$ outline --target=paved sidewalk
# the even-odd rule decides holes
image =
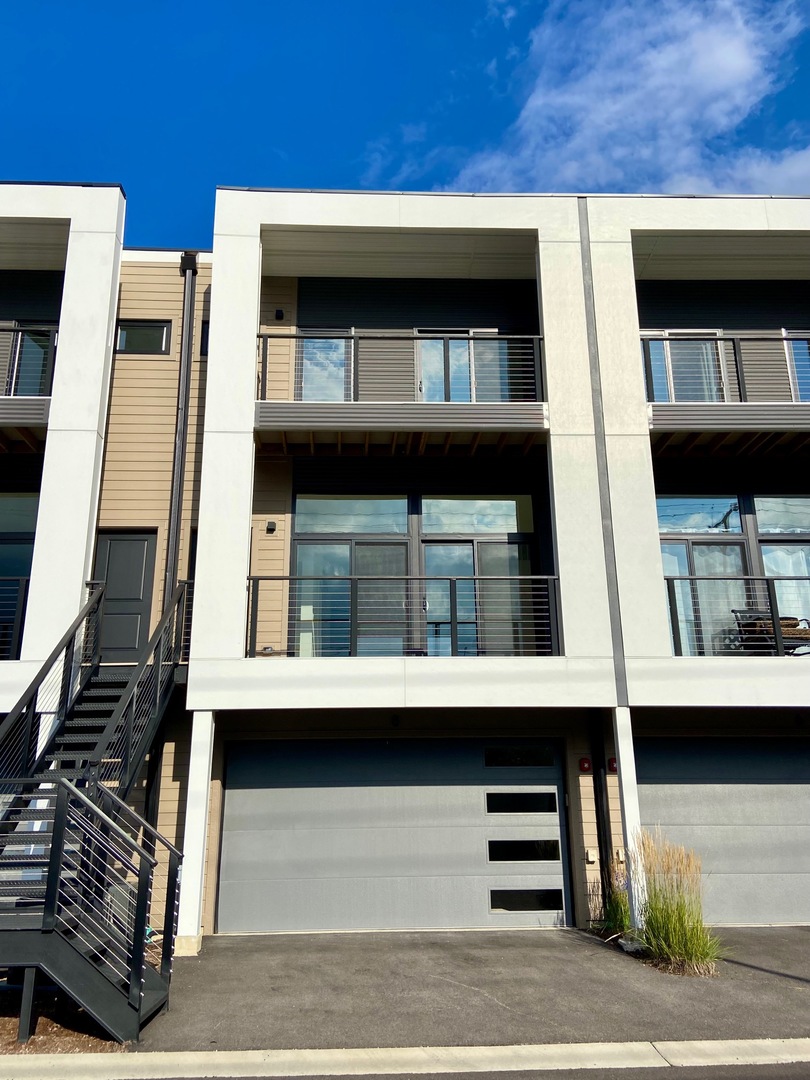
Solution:
[[[717,979],[679,978],[651,969],[587,934],[572,930],[491,932],[249,936],[208,938],[199,957],[177,959],[169,1012],[152,1020],[135,1052],[427,1047],[512,1046],[539,1044],[642,1042],[810,1037],[810,927],[722,930],[720,935],[731,952]]]

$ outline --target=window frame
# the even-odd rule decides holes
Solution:
[[[116,325],[116,347],[115,352],[120,355],[141,356],[167,356],[171,354],[172,334],[172,319],[119,319]],[[155,351],[145,351],[141,349],[121,348],[121,329],[129,326],[134,327],[163,327],[163,348]]]

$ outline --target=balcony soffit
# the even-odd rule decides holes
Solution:
[[[804,233],[634,233],[632,241],[636,278],[642,280],[650,279],[671,280],[765,280],[770,279],[793,280],[810,279],[810,234]]]
[[[23,219],[0,219],[0,270],[62,270],[65,266],[70,222],[51,219],[45,220]]]
[[[262,274],[277,276],[311,276],[425,278],[534,279],[536,271],[536,234],[476,231],[436,232],[414,230],[279,228],[268,228],[262,230]]]

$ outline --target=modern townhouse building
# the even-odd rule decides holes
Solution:
[[[639,825],[656,825],[703,856],[708,920],[718,923],[810,923],[810,201],[799,199],[349,193],[220,189],[211,254],[120,250],[121,196],[117,189],[0,187],[0,252],[8,287],[0,296],[9,372],[0,409],[8,462],[3,576],[19,581],[5,584],[2,752],[28,716],[37,734],[27,797],[15,788],[8,833],[43,800],[42,770],[63,771],[69,836],[81,791],[108,817],[116,791],[168,842],[129,822],[160,874],[165,918],[183,850],[177,948],[194,953],[207,933],[588,925],[611,860],[622,861]],[[131,871],[105,883],[100,898],[144,945],[135,959],[167,976],[172,944],[156,957]],[[9,920],[36,909],[69,932],[69,904],[48,876],[52,849],[38,851],[41,893],[21,899],[18,879],[5,888]],[[80,645],[61,657],[61,704],[47,708],[48,651],[84,610]],[[88,229],[109,257],[79,264],[83,234],[71,198],[117,224]],[[25,712],[14,705],[43,664],[47,670]]]

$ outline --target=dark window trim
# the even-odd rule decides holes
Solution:
[[[161,355],[166,356],[171,354],[172,332],[172,319],[119,319],[116,328],[116,345],[115,352],[121,355],[154,356]],[[164,327],[164,348],[158,351],[148,352],[120,347],[120,333],[122,327],[154,327],[159,326]]]

